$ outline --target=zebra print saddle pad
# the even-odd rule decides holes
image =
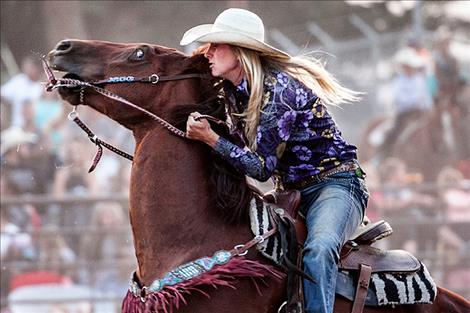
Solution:
[[[367,293],[365,305],[372,306],[401,305],[404,304],[429,304],[433,302],[437,294],[437,287],[429,273],[425,265],[421,262],[421,266],[418,271],[410,273],[372,273],[371,278],[370,285]],[[336,293],[352,301],[354,300],[356,290],[357,278],[357,273],[343,271],[339,271],[337,279],[336,289]]]
[[[437,294],[437,287],[424,264],[422,262],[418,271],[406,273],[373,273],[371,277],[370,285],[366,299],[366,305],[371,306],[379,306],[409,304],[424,304],[433,302]],[[253,197],[250,208],[250,212],[251,228],[254,235],[261,235],[273,228],[273,220],[268,213],[270,205],[265,203],[259,197]],[[351,271],[339,271],[337,279],[336,289],[336,293],[350,300],[354,300],[358,273]],[[282,255],[279,236],[275,235],[257,245],[257,249],[266,257],[279,265]]]

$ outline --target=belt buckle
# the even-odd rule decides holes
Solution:
[[[360,178],[364,179],[366,176],[365,172],[363,172],[361,168],[358,166],[355,170],[355,175]]]

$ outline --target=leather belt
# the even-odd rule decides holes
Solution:
[[[324,178],[338,173],[345,172],[350,172],[354,171],[358,177],[365,177],[365,174],[360,168],[356,161],[348,161],[341,164],[331,169],[324,171],[320,173],[303,179],[297,182],[289,183],[283,183],[283,187],[286,189],[298,189],[296,190],[302,189],[312,184],[320,181]]]

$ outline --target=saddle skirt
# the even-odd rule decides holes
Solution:
[[[359,228],[343,247],[340,254],[339,269],[336,292],[353,301],[356,290],[356,286],[359,279],[359,269],[361,264],[366,264],[372,268],[369,291],[367,291],[366,304],[372,306],[427,303],[432,303],[437,294],[437,287],[424,264],[419,261],[411,254],[402,250],[383,251],[369,245],[374,242],[390,235],[394,231],[386,221],[378,221]],[[254,196],[251,202],[250,211],[251,229],[255,236],[262,235],[274,227],[275,219],[272,215],[274,204],[265,203],[261,198]],[[279,235],[277,234],[256,245],[262,255],[279,265],[283,254],[282,253]],[[303,220],[296,219],[296,224],[303,223]]]

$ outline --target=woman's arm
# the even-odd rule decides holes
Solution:
[[[316,98],[313,92],[296,80],[282,72],[269,73],[265,79],[265,87],[262,106],[256,140],[256,151],[250,151],[238,146],[226,139],[218,136],[211,128],[207,121],[195,121],[194,117],[200,115],[194,112],[188,120],[187,131],[189,138],[203,141],[209,145],[226,160],[246,175],[260,181],[265,181],[270,178],[277,166],[278,161],[282,154],[286,142],[291,135],[291,131],[300,123],[304,124],[313,117],[313,113],[308,107]],[[310,114],[300,116],[297,110],[304,111]]]
[[[236,168],[248,176],[260,181],[266,181],[271,177],[277,165],[278,159],[283,146],[283,142],[288,139],[295,117],[295,112],[285,109],[269,115],[261,116],[257,136],[257,148],[256,152],[250,151],[238,146],[226,139],[221,137],[214,132],[206,120],[195,121],[194,117],[200,114],[194,113],[188,118],[187,127],[187,132],[188,138],[202,141],[209,145],[219,154]]]

